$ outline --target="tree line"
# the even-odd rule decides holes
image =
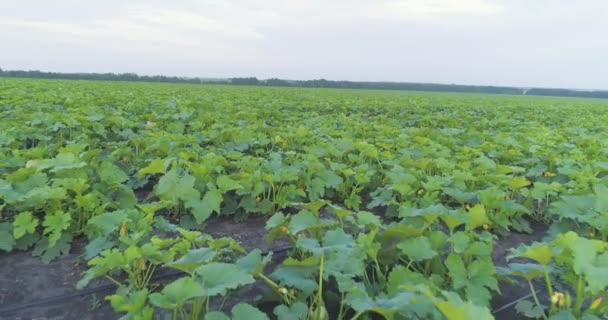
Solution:
[[[597,98],[608,98],[608,91],[596,90],[585,91],[581,90],[550,88],[523,88],[500,86],[490,86],[468,85],[423,83],[385,82],[339,81],[322,79],[310,80],[287,80],[275,78],[265,79],[259,79],[255,77],[245,77],[221,79],[209,79],[193,77],[183,77],[156,75],[152,76],[140,75],[133,73],[72,73],[46,72],[35,70],[4,70],[0,69],[0,77],[59,79],[87,80],[124,81],[159,82],[176,83],[241,85],[254,86],[293,87],[320,88],[361,89],[392,90],[428,91],[441,92],[479,93],[496,94],[554,96]]]

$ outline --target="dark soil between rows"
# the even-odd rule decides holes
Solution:
[[[86,320],[101,319],[119,319],[120,315],[114,312],[109,304],[104,300],[104,296],[112,293],[116,289],[110,283],[102,279],[93,282],[84,290],[78,290],[74,287],[86,268],[86,263],[80,257],[84,248],[83,241],[74,245],[70,254],[59,258],[46,265],[41,262],[39,258],[31,256],[31,252],[15,252],[0,255],[0,319],[24,320],[29,319],[49,320],[70,319]],[[210,220],[203,230],[215,237],[229,236],[240,242],[248,251],[257,248],[265,252],[285,248],[289,244],[285,242],[276,242],[271,245],[264,241],[265,232],[264,227],[267,217],[252,217],[240,222],[228,217],[219,217]],[[497,241],[493,255],[496,265],[505,265],[505,258],[509,249],[538,240],[543,237],[545,228],[538,226],[533,234],[513,233]],[[493,308],[497,310],[517,299],[530,294],[526,284],[507,284],[501,283],[501,294],[492,301]],[[239,291],[238,298],[246,302],[255,302],[264,290],[263,285],[257,284]],[[513,305],[494,314],[497,319],[518,319]],[[226,305],[233,304],[229,300]],[[162,276],[162,270],[158,273]]]

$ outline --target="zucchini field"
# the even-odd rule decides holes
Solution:
[[[91,319],[246,319],[313,320],[336,319],[607,319],[608,304],[608,100],[382,91],[16,79],[0,79],[0,318]]]

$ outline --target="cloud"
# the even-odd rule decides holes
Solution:
[[[80,0],[22,0],[18,1],[0,1],[0,62],[4,68],[37,68],[51,70],[88,70],[216,76],[252,75],[267,77],[350,79],[503,84],[595,87],[603,83],[607,71],[604,55],[608,48],[602,37],[608,26],[608,6],[604,0],[590,0],[578,3],[566,0],[220,0],[105,0],[94,5]]]
[[[169,44],[187,46],[195,46],[199,43],[209,40],[222,38],[257,39],[263,38],[262,34],[247,26],[236,24],[179,9],[164,10],[135,6],[124,13],[113,16],[102,16],[87,22],[76,23],[20,19],[22,20],[0,18],[0,25],[10,26],[21,31],[33,31],[49,34],[56,34],[88,40],[94,39],[103,40],[127,41],[133,44]]]
[[[218,1],[187,1],[158,5],[151,2],[125,2],[129,5],[119,12],[111,13],[106,10],[99,16],[86,21],[75,22],[65,19],[60,21],[17,18],[3,18],[0,12],[0,24],[20,28],[75,37],[126,40],[138,43],[163,43],[189,45],[211,39],[228,41],[235,38],[242,40],[260,40],[265,38],[265,32],[279,31],[293,27],[309,27],[313,29],[320,29],[337,25],[348,25],[355,26],[359,21],[414,20],[476,15],[490,15],[500,13],[504,8],[489,0],[380,0],[371,2],[360,0],[338,0],[330,2],[318,0],[295,0],[287,2],[275,0],[259,1],[228,0]],[[75,19],[79,14],[79,10],[71,13]]]
[[[452,17],[483,16],[494,15],[502,12],[506,9],[497,3],[492,1],[484,0],[406,0],[404,1],[387,1],[374,8],[371,12],[372,16],[379,18],[386,18],[410,20],[424,19],[426,20],[436,18]]]
[[[208,17],[203,15],[185,11],[175,10],[156,10],[151,10],[135,11],[129,15],[129,21],[136,21],[140,23],[144,26],[153,26],[159,28],[166,28],[170,30],[179,31],[208,33],[219,34],[225,36],[252,38],[263,38],[263,35],[258,32],[253,28],[242,25],[231,23],[227,23],[218,19]]]

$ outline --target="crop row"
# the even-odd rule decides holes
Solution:
[[[373,314],[389,319],[490,319],[490,298],[500,294],[499,280],[520,278],[532,288],[533,300],[519,303],[518,310],[527,317],[564,319],[601,317],[608,309],[604,297],[608,283],[608,142],[605,127],[608,114],[602,101],[582,100],[355,91],[20,80],[0,80],[0,251],[29,250],[46,262],[68,252],[74,239],[89,239],[84,256],[90,266],[78,287],[86,286],[92,279],[103,277],[117,284],[117,293],[107,298],[115,309],[133,319],[147,319],[165,311],[174,318],[227,319],[228,315],[212,310],[216,300],[257,281],[265,283],[274,304],[271,313],[240,303],[231,310],[233,319],[265,319],[270,315],[279,319],[362,319]],[[214,215],[230,215],[242,220],[251,215],[267,215],[267,240],[288,239],[293,247],[275,268],[259,250],[247,252],[233,238],[214,239],[198,230]],[[550,226],[544,242],[513,249],[509,266],[496,267],[492,258],[494,241],[512,232],[532,232],[531,222]],[[168,268],[184,272],[182,277],[161,287],[150,281],[156,271]],[[536,296],[538,279],[548,288],[547,299]]]

